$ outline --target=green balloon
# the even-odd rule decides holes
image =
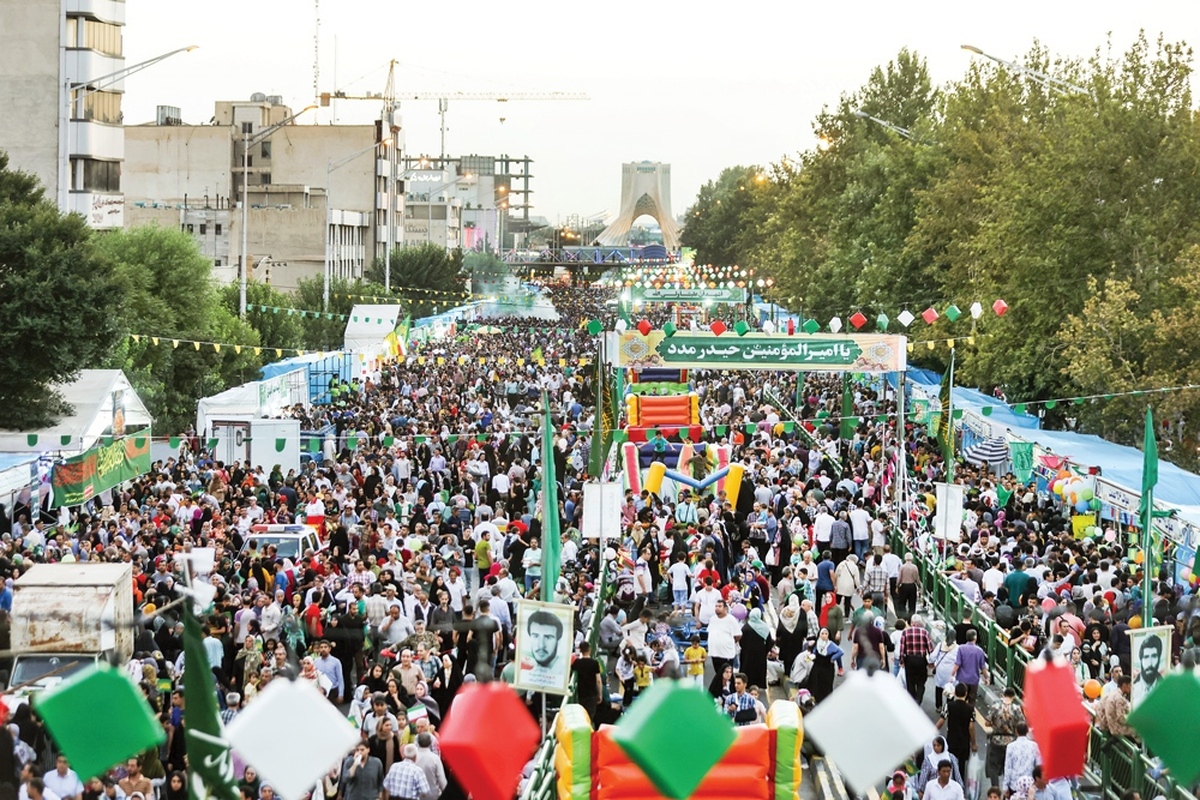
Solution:
[[[1097,498],[1092,498],[1089,502],[1089,506],[1092,511],[1098,511],[1101,509],[1102,505],[1101,501]]]
[[[1081,500],[1089,501],[1093,499],[1094,495],[1094,491],[1089,487],[1085,487],[1079,492],[1079,496]]]

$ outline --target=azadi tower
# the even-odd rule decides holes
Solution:
[[[664,247],[672,252],[680,247],[680,232],[671,210],[670,189],[670,165],[657,162],[643,161],[622,165],[622,186],[620,208],[617,218],[600,233],[598,240],[601,245],[623,246],[628,244],[630,231],[635,220],[642,215],[649,215],[657,221],[661,229]]]

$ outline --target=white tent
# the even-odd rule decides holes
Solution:
[[[205,436],[209,434],[209,420],[216,416],[226,420],[248,420],[276,416],[286,407],[302,404],[307,407],[310,403],[308,380],[304,369],[298,368],[261,381],[249,382],[198,401],[196,430]]]
[[[82,369],[74,381],[54,387],[73,408],[73,412],[46,428],[35,431],[0,431],[0,453],[33,453],[54,452],[69,455],[83,452],[97,443],[101,437],[114,435],[114,421],[128,432],[150,427],[152,420],[151,415],[121,370]]]
[[[374,354],[380,351],[389,335],[396,329],[400,321],[401,307],[395,304],[384,305],[355,305],[349,316],[344,335],[344,349],[349,352]]]

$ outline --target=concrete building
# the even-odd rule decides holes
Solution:
[[[408,157],[403,173],[406,208],[405,231],[407,244],[418,244],[430,241],[452,248],[460,246],[468,250],[498,251],[522,246],[528,231],[534,228],[529,215],[531,190],[531,159],[502,156],[466,155],[458,157]]]
[[[0,119],[0,148],[9,152],[10,166],[35,174],[44,185],[48,198],[56,200],[61,210],[81,213],[94,228],[119,228],[123,225],[122,168],[124,153],[121,101],[124,88],[120,75],[125,68],[122,38],[126,8],[125,0],[22,0],[4,3],[0,28]]]
[[[243,239],[241,199],[244,184],[248,201],[245,236],[251,280],[265,280],[284,290],[294,289],[300,279],[324,274],[326,217],[329,221],[331,274],[335,277],[358,278],[387,247],[389,168],[384,147],[370,152],[379,135],[376,125],[304,126],[279,98],[256,94],[248,101],[218,101],[211,125],[153,124],[126,128],[126,195],[128,199],[127,228],[142,224],[179,225],[198,239],[205,254],[212,259],[219,281],[237,281]],[[391,186],[394,207],[393,242],[402,247],[404,202],[402,181]],[[389,146],[403,148],[402,132]]]

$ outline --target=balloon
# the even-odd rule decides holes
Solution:
[[[1191,582],[1194,576],[1190,570],[1185,570],[1181,576],[1184,582]]]
[[[1100,511],[1102,506],[1102,502],[1097,498],[1093,497],[1089,502],[1089,506],[1090,510],[1095,511]]]
[[[1095,525],[1090,525],[1085,528],[1085,535],[1088,537],[1094,537],[1099,533],[1099,529]]]
[[[1041,607],[1044,612],[1049,613],[1057,607],[1057,603],[1052,597],[1047,597],[1042,600]]]
[[[1104,533],[1104,539],[1108,542],[1115,542],[1117,537],[1116,532],[1112,529],[1106,529]]]
[[[1081,500],[1075,503],[1075,511],[1081,514],[1085,513],[1089,510],[1089,506],[1087,502]]]
[[[1098,698],[1102,691],[1102,685],[1097,679],[1089,679],[1084,684],[1083,690],[1086,697],[1093,700]]]
[[[1094,497],[1094,490],[1091,488],[1086,486],[1079,492],[1081,499],[1091,501]]]
[[[1133,615],[1129,620],[1129,628],[1140,628],[1142,625],[1142,618],[1138,615]]]
[[[1056,478],[1062,480],[1068,480],[1072,477],[1072,473],[1069,470],[1063,469],[1056,474]]]
[[[1073,506],[1078,506],[1080,502],[1078,494],[1074,492],[1070,491],[1064,491],[1064,498]]]
[[[1144,552],[1139,550],[1135,553],[1133,557],[1134,563],[1140,565],[1144,562],[1145,556]]]
[[[1051,483],[1050,489],[1055,495],[1062,496],[1064,491],[1064,485],[1060,480],[1056,480]]]

